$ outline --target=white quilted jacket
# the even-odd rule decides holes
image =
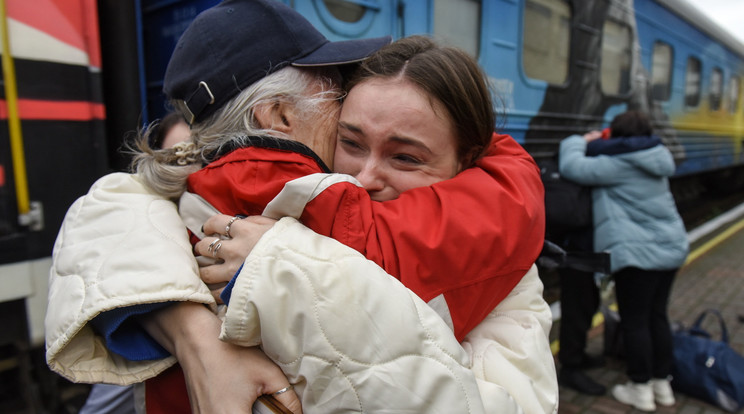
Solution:
[[[51,369],[74,382],[129,384],[139,382],[156,375],[175,363],[175,358],[153,361],[129,361],[109,351],[101,337],[96,335],[88,322],[102,312],[136,304],[186,300],[214,305],[214,298],[200,279],[187,232],[174,204],[151,191],[132,174],[116,173],[102,177],[91,188],[88,194],[78,199],[68,210],[54,246],[49,282],[48,305],[45,323],[47,362]]]
[[[265,235],[248,258],[235,288],[222,331],[222,339],[245,345],[259,344],[282,368],[300,392],[305,412],[447,412],[540,413],[557,411],[558,388],[547,336],[550,325],[550,312],[542,297],[542,285],[533,267],[512,293],[459,345],[438,315],[396,280],[351,249],[311,231],[292,219],[284,218]],[[72,381],[128,384],[152,377],[172,364],[173,360],[131,362],[109,352],[87,324],[98,313],[121,306],[172,300],[191,300],[213,305],[211,296],[200,280],[183,224],[171,203],[150,192],[133,175],[113,174],[102,178],[69,210],[56,242],[50,279],[49,310],[46,318],[48,366]],[[159,257],[158,263],[146,263],[141,257]]]
[[[233,291],[221,334],[223,340],[247,346],[262,344],[268,356],[279,365],[301,394],[305,412],[391,412],[391,406],[402,412],[440,412],[435,407],[448,407],[443,412],[458,413],[475,412],[473,400],[463,399],[450,406],[438,399],[448,399],[453,375],[460,383],[461,367],[467,367],[476,377],[485,411],[489,413],[548,413],[557,411],[558,388],[548,338],[551,321],[550,311],[542,296],[542,284],[534,266],[503,302],[459,345],[441,318],[417,296],[362,255],[332,239],[318,235],[291,218],[284,218],[262,237],[245,263]],[[391,389],[409,389],[413,392],[400,400],[390,399]],[[286,341],[288,331],[300,341]],[[283,312],[275,312],[278,302]]]

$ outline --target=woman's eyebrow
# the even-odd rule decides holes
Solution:
[[[419,140],[406,137],[396,136],[392,136],[394,137],[390,137],[390,140],[398,143],[415,147],[428,153],[432,152],[429,147]]]
[[[348,130],[355,133],[363,134],[363,132],[361,128],[357,126],[350,124],[346,122],[339,122],[338,127],[341,128]]]
[[[430,148],[425,144],[419,140],[402,136],[391,136],[389,140],[400,144],[412,146],[424,151],[428,153],[432,152]],[[360,127],[350,124],[346,122],[339,121],[338,128],[347,130],[354,133],[364,136],[364,132]]]

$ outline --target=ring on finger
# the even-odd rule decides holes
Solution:
[[[286,392],[294,388],[292,384],[290,384],[290,385],[279,390],[271,394],[272,396],[276,396]]]
[[[214,247],[212,253],[213,258],[218,259],[217,253],[222,246],[222,242],[218,240],[218,241],[216,245]]]
[[[215,246],[220,240],[219,238],[215,238],[215,240],[211,242],[208,246],[207,251],[208,253],[212,254],[213,250],[215,247]]]
[[[239,216],[235,216],[231,218],[225,228],[225,234],[228,238],[232,238],[231,233],[230,235],[230,230],[233,223],[240,218]]]

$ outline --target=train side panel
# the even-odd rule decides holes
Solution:
[[[670,99],[654,101],[669,115],[672,128],[676,131],[679,141],[685,149],[685,156],[678,167],[677,176],[689,175],[697,172],[712,171],[742,164],[741,148],[742,128],[741,83],[743,69],[742,56],[693,26],[662,5],[648,0],[636,0],[636,9],[644,66],[650,69],[653,64],[653,47],[669,47],[673,56],[673,66],[671,78],[671,95]],[[699,72],[694,69],[695,61],[700,63]]]

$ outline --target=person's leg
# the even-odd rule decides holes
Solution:
[[[651,307],[650,323],[653,352],[653,360],[652,376],[655,378],[667,378],[671,373],[673,362],[673,349],[671,328],[668,316],[668,304],[672,286],[676,270],[654,272],[653,276],[658,282],[656,286],[655,293]]]
[[[612,389],[612,395],[619,401],[640,410],[651,412],[656,410],[654,395],[651,382],[653,350],[649,319],[655,288],[658,280],[653,273],[636,268],[625,268],[614,275],[616,296],[621,322],[621,331],[624,337],[626,360],[626,369],[630,382],[617,385]]]
[[[626,358],[627,374],[631,381],[639,383],[646,383],[651,379],[653,348],[649,322],[654,290],[656,282],[655,275],[638,268],[624,268],[614,275],[616,296],[621,322],[621,329],[624,339]]]
[[[578,271],[571,269],[560,269],[560,290],[561,318],[559,332],[560,347],[558,357],[561,364],[559,375],[559,381],[561,385],[589,395],[602,395],[606,393],[606,388],[592,379],[583,372],[590,360],[585,351],[588,331],[591,327],[591,323],[599,305],[599,293],[592,273]]]
[[[673,270],[656,272],[655,278],[657,279],[656,292],[652,305],[651,324],[651,330],[653,346],[653,357],[652,378],[651,382],[656,403],[666,406],[674,405],[676,401],[669,380],[674,361],[673,356],[673,342],[670,323],[668,317],[668,303],[673,281],[677,271]]]
[[[598,291],[592,273],[578,271],[571,269],[559,269],[560,281],[560,298],[561,318],[559,332],[560,347],[558,357],[562,367],[580,369],[585,361],[585,352],[587,340],[587,333],[590,328],[593,317],[597,310],[599,302]]]

